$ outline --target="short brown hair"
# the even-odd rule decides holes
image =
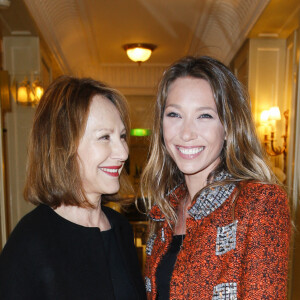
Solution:
[[[92,206],[86,199],[81,182],[77,157],[77,151],[80,139],[85,131],[86,123],[92,98],[96,95],[100,95],[106,98],[114,104],[118,111],[128,134],[129,132],[129,117],[127,105],[125,98],[117,91],[98,81],[88,78],[78,78],[67,76],[61,76],[52,83],[45,92],[36,110],[28,148],[28,158],[26,179],[24,193],[24,199],[36,205],[42,203],[55,208],[63,204],[84,207]],[[125,179],[123,170],[120,178],[121,182],[121,187]],[[117,198],[115,197],[109,197],[109,201]]]

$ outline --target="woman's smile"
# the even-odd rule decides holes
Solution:
[[[118,177],[120,174],[119,170],[120,171],[121,171],[122,165],[120,166],[113,166],[99,167],[100,170],[110,176],[114,177]]]
[[[200,147],[196,146],[196,147],[189,146],[191,147],[180,146],[175,147],[177,148],[181,157],[187,159],[193,159],[199,155],[203,151],[205,147],[204,146]]]

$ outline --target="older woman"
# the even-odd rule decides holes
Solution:
[[[210,57],[186,57],[171,65],[165,72],[160,84],[157,98],[150,156],[142,178],[144,195],[148,198],[148,211],[151,221],[151,227],[147,250],[146,277],[146,288],[149,299],[240,299],[286,299],[290,230],[290,221],[288,200],[285,192],[276,184],[276,180],[266,161],[252,121],[247,95],[239,82],[226,66]]]
[[[29,146],[29,156],[26,183],[24,194],[25,199],[38,206],[20,221],[12,233],[0,256],[0,299],[145,299],[144,286],[133,242],[133,235],[130,225],[123,216],[109,208],[102,205],[105,200],[113,200],[120,187],[120,180],[123,176],[123,167],[128,156],[127,135],[129,128],[126,102],[119,93],[103,84],[91,79],[80,79],[64,76],[59,78],[49,86],[36,110]]]

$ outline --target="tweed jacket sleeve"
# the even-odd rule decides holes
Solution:
[[[262,185],[254,187],[251,184],[246,190],[245,194],[241,194],[241,198],[252,197],[251,217],[248,224],[247,233],[245,236],[245,249],[241,280],[241,295],[240,299],[286,299],[288,270],[289,245],[291,228],[288,199],[285,192],[277,186],[271,185],[270,186]]]

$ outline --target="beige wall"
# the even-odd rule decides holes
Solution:
[[[142,128],[151,129],[153,120],[153,109],[155,100],[155,96],[151,96],[147,95],[135,96],[131,95],[126,97],[129,103],[131,123],[131,128]],[[149,137],[130,137],[130,149],[129,164],[130,172],[129,176],[131,181],[134,186],[135,191],[139,194],[139,176],[146,162],[149,148]]]
[[[3,123],[2,102],[2,92],[4,88],[8,89],[8,86],[4,87],[1,83],[0,89],[1,93],[0,94],[1,95],[0,100],[0,230],[0,249],[2,248],[6,241],[7,229],[6,222],[7,224],[6,217],[6,210],[5,191],[5,170],[4,157],[5,159],[3,140],[4,142],[3,135]]]
[[[288,148],[286,180],[286,187],[289,194],[291,206],[291,214],[295,223],[296,230],[292,238],[291,249],[289,291],[289,299],[300,299],[300,285],[298,284],[300,279],[300,237],[299,233],[300,227],[299,195],[300,181],[300,85],[299,66],[300,40],[300,30],[296,29],[287,39],[251,39],[245,43],[231,64],[235,73],[248,88],[250,92],[252,113],[254,117],[257,130],[262,141],[265,133],[270,133],[270,127],[264,127],[260,120],[260,115],[262,111],[268,109],[273,106],[279,106],[281,113],[287,110],[289,111],[288,129]],[[285,121],[282,115],[282,120],[276,122],[275,128],[276,146],[282,146],[283,142],[282,136],[285,132]],[[283,154],[270,159],[276,174],[280,175],[283,170]]]
[[[251,39],[245,43],[237,55],[232,64],[234,71],[237,76],[249,90],[251,109],[259,137],[263,142],[265,133],[270,136],[271,126],[260,122],[260,116],[262,111],[274,106],[279,106],[283,120],[274,122],[275,138],[275,146],[283,146],[283,141],[281,137],[284,133],[285,127],[283,112],[290,109],[290,100],[287,100],[285,90],[285,78],[286,40],[282,39],[256,39]],[[274,157],[270,157],[271,163],[275,172],[283,182],[287,175],[283,173],[283,155]]]
[[[291,283],[290,300],[296,300],[300,299],[300,284],[299,286],[300,278],[300,206],[299,208],[300,200],[300,142],[300,57],[300,27],[290,38],[288,42],[288,50],[294,58],[294,63],[290,65],[291,76],[290,80],[292,88],[291,91],[291,105],[292,109],[291,116],[291,121],[293,125],[290,132],[291,139],[290,148],[293,153],[289,157],[289,163],[292,167],[290,171],[289,178],[290,195],[293,202],[292,211],[295,223],[291,257],[292,255],[291,264]],[[293,53],[291,49],[294,49]]]
[[[11,95],[10,100],[11,106],[9,111],[5,112],[3,119],[3,124],[6,130],[6,167],[7,172],[6,177],[7,185],[6,208],[6,227],[10,233],[22,216],[29,212],[34,206],[24,201],[23,194],[27,156],[27,147],[28,139],[32,124],[35,108],[31,106],[24,106],[16,104],[16,93],[17,83],[21,81],[26,77],[32,81],[37,78],[41,80],[45,88],[49,85],[52,80],[53,76],[58,77],[61,73],[54,59],[49,53],[45,45],[40,46],[39,38],[30,36],[26,37],[3,37],[3,68],[8,71],[11,80],[10,85]]]
[[[32,123],[34,112],[34,108],[17,105],[16,103],[12,102],[13,106],[12,111],[6,114],[5,120],[7,132],[8,162],[7,160],[8,174],[8,179],[9,211],[10,212],[9,219],[9,229],[12,230],[23,215],[30,211],[34,206],[24,201],[23,195],[23,191],[25,176],[27,156],[27,147],[28,139]]]

